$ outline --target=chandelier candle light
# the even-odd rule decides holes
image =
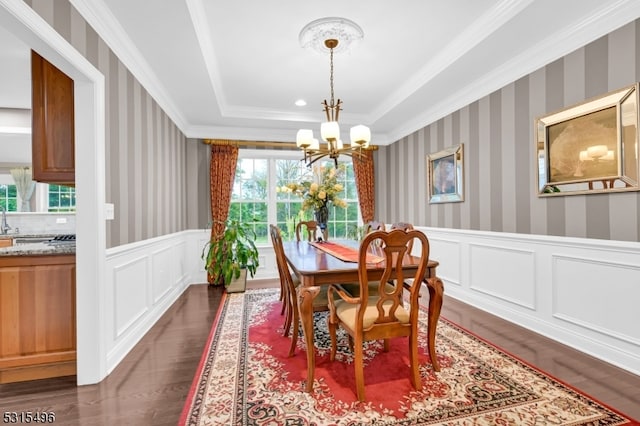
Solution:
[[[322,101],[327,120],[321,124],[321,139],[326,142],[327,146],[320,146],[318,139],[314,138],[312,129],[299,129],[296,136],[296,144],[304,153],[304,161],[310,166],[319,159],[327,156],[333,160],[337,167],[339,155],[362,156],[362,150],[369,147],[371,136],[370,130],[367,126],[359,125],[352,127],[350,131],[351,147],[345,147],[340,137],[340,128],[338,122],[342,102],[339,98],[336,102],[334,96],[333,73],[333,62],[334,50],[347,47],[351,42],[362,39],[363,35],[362,29],[352,21],[342,18],[324,18],[312,22],[304,27],[299,38],[303,47],[311,46],[323,51],[320,41],[330,53],[330,102]]]

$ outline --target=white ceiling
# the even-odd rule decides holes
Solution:
[[[349,126],[362,123],[372,127],[374,144],[389,144],[613,30],[640,17],[640,0],[404,0],[398,3],[385,0],[327,0],[320,2],[293,0],[264,1],[252,0],[159,0],[69,0],[73,4],[188,137],[257,140],[294,141],[297,128],[309,127],[316,131],[324,117],[320,103],[329,97],[329,56],[300,48],[297,35],[306,24],[321,17],[335,16],[351,19],[364,29],[364,39],[352,52],[336,55],[334,62],[335,95],[344,101],[340,121],[345,136]],[[0,89],[2,106],[28,107],[28,79],[28,55],[11,45],[0,27]],[[296,107],[293,103],[300,98],[307,100],[307,107]],[[3,66],[9,59],[14,66]]]

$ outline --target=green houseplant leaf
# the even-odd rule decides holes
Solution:
[[[242,223],[237,220],[226,220],[225,229],[220,235],[212,237],[204,246],[201,257],[205,262],[205,269],[212,278],[212,283],[228,286],[234,278],[240,278],[241,270],[246,268],[251,277],[253,277],[259,265],[259,253],[255,244],[256,234],[251,223]]]

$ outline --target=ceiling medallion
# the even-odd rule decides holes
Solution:
[[[364,35],[362,28],[354,22],[346,18],[332,17],[327,17],[312,21],[303,28],[299,35],[299,39],[300,45],[304,48],[312,48],[318,52],[324,54],[329,53],[330,49],[325,44],[325,40],[332,39],[339,41],[334,49],[334,53],[338,53],[343,51],[347,51],[351,45],[363,39]]]

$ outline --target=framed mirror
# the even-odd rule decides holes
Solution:
[[[427,183],[429,203],[437,203],[460,202],[464,201],[463,182],[464,181],[463,170],[464,170],[463,143],[427,156]]]
[[[538,177],[537,196],[552,196],[639,190],[638,121],[638,83],[631,86],[617,90],[566,109],[546,115],[535,120],[535,143]]]

